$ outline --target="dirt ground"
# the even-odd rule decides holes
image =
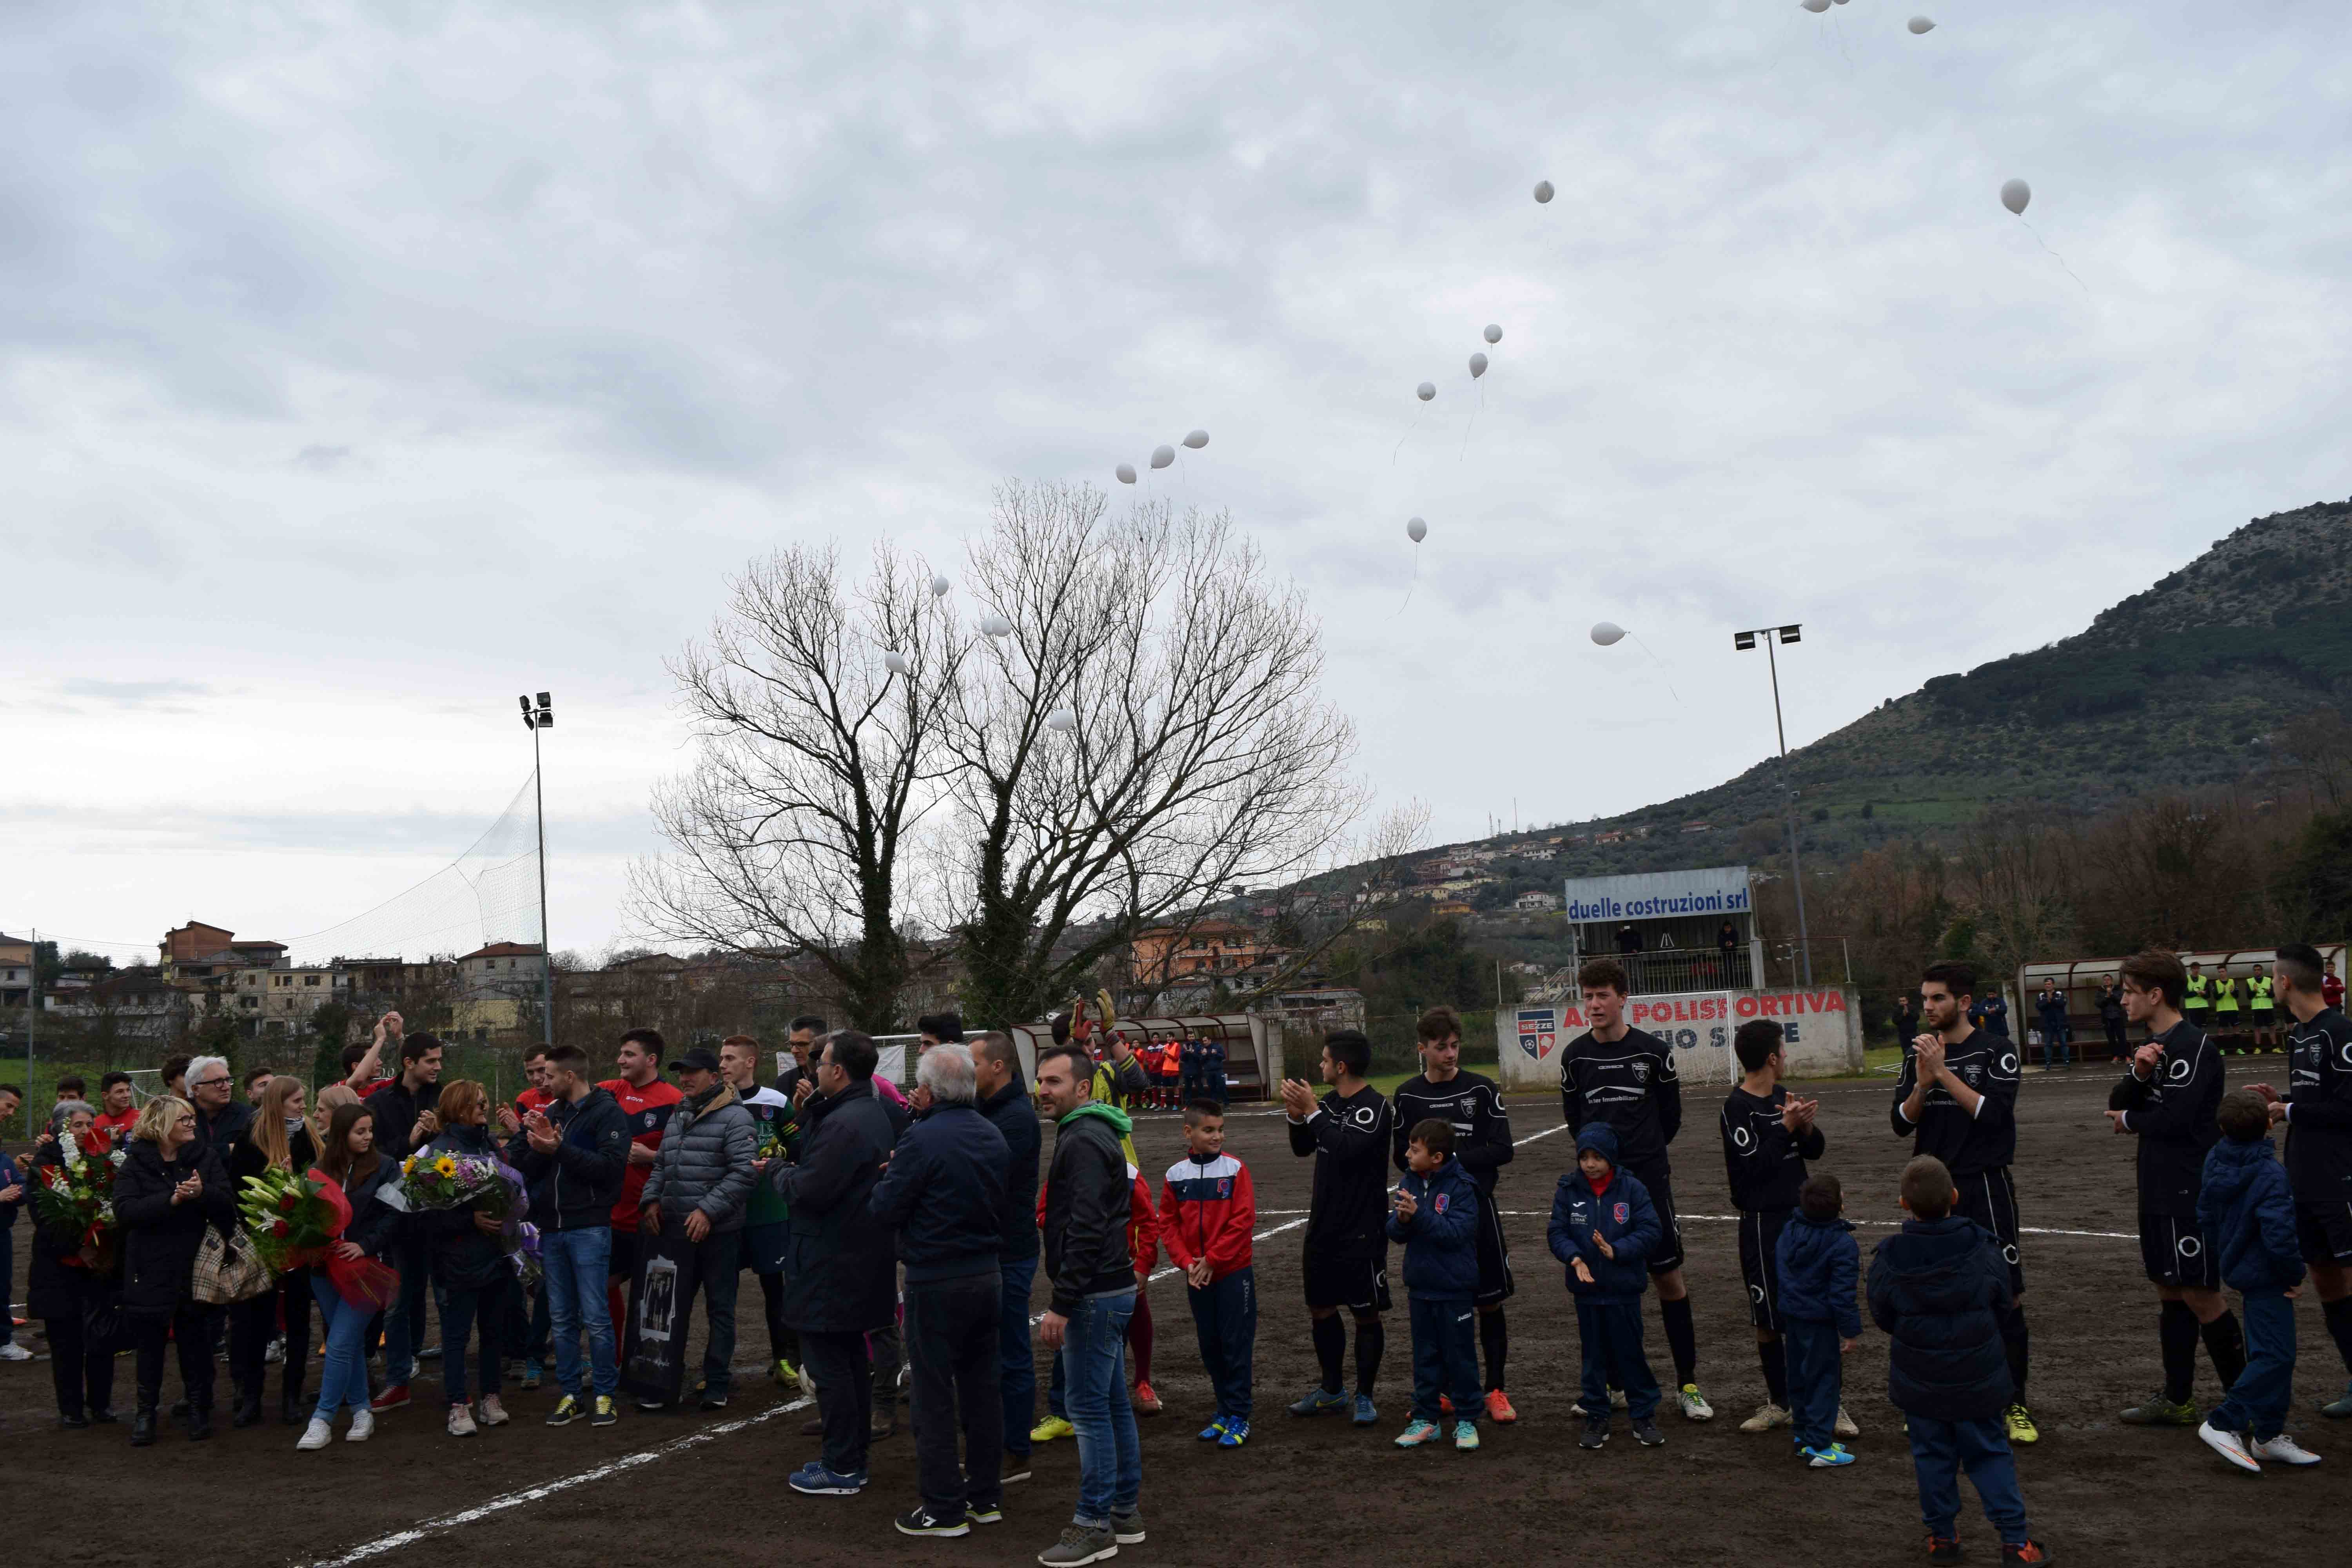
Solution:
[[[1721,1168],[1712,1091],[1695,1087],[1675,1160],[1699,1334],[1699,1379],[1718,1411],[1706,1426],[1662,1414],[1667,1446],[1645,1452],[1619,1433],[1598,1455],[1576,1449],[1574,1317],[1542,1238],[1551,1186],[1572,1155],[1564,1135],[1527,1142],[1500,1188],[1519,1285],[1509,1309],[1516,1427],[1486,1427],[1481,1453],[1394,1450],[1409,1404],[1410,1362],[1400,1290],[1373,1431],[1280,1413],[1314,1379],[1294,1229],[1261,1241],[1256,1435],[1244,1451],[1220,1452],[1194,1442],[1209,1402],[1178,1279],[1155,1283],[1155,1381],[1169,1414],[1142,1423],[1148,1543],[1121,1550],[1122,1561],[1341,1564],[1402,1550],[1420,1564],[1478,1564],[1592,1553],[1618,1567],[1675,1562],[1898,1563],[1918,1560],[1920,1531],[1907,1454],[1885,1396],[1885,1338],[1870,1329],[1846,1366],[1847,1401],[1863,1427],[1855,1467],[1818,1473],[1794,1464],[1786,1435],[1736,1431],[1763,1394],[1728,1222]],[[47,1563],[178,1563],[185,1542],[236,1542],[240,1560],[326,1565],[425,1563],[457,1551],[542,1567],[676,1557],[719,1563],[1024,1563],[1055,1538],[1076,1495],[1073,1444],[1040,1447],[1034,1481],[1009,1489],[1005,1522],[952,1542],[901,1538],[889,1521],[914,1502],[912,1442],[903,1434],[876,1447],[868,1491],[854,1500],[801,1498],[782,1480],[816,1450],[764,1382],[719,1416],[629,1415],[612,1430],[541,1426],[555,1393],[509,1394],[514,1425],[467,1441],[443,1435],[429,1384],[368,1444],[298,1455],[288,1427],[270,1422],[194,1447],[174,1431],[134,1452],[123,1426],[58,1430],[46,1362],[0,1366],[0,1440],[9,1458],[11,1512]],[[2123,1428],[2114,1414],[2156,1384],[2155,1300],[2138,1268],[2130,1144],[2107,1131],[2105,1067],[2027,1077],[2016,1169],[2024,1225],[2053,1231],[2026,1238],[2034,1409],[2043,1438],[2019,1465],[2035,1531],[2067,1562],[2206,1566],[2260,1540],[2265,1557],[2337,1562],[2352,1519],[2352,1425],[2325,1422],[2312,1407],[2343,1387],[2343,1370],[2308,1295],[2297,1311],[2302,1355],[2290,1427],[2327,1461],[2313,1472],[2231,1472],[2188,1432]],[[1829,1169],[1843,1176],[1865,1252],[1895,1218],[1893,1182],[1908,1148],[1887,1130],[1885,1081],[1821,1085]],[[1252,1167],[1266,1230],[1305,1209],[1309,1165],[1290,1156],[1277,1115],[1244,1110],[1234,1116],[1228,1147]],[[1145,1168],[1156,1173],[1181,1152],[1175,1118],[1155,1115],[1137,1130]],[[1965,1488],[1962,1533],[1975,1562],[1998,1562],[1995,1540]],[[1529,1098],[1511,1108],[1520,1139],[1558,1127],[1557,1102]],[[740,1360],[749,1368],[766,1349],[749,1280]],[[133,1524],[141,1498],[166,1505],[171,1528]],[[2275,1058],[2234,1064],[2233,1081],[2277,1076]],[[1645,1309],[1653,1364],[1668,1371],[1653,1305]],[[22,1301],[26,1230],[19,1226],[15,1300]],[[123,1358],[118,1403],[128,1415],[131,1366]],[[64,1506],[50,1514],[33,1501],[53,1489]],[[2200,1360],[2200,1402],[2219,1397]]]

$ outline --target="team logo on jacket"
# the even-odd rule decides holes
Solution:
[[[1233,1192],[1233,1181],[1228,1178],[1221,1178],[1216,1183],[1216,1194],[1219,1199],[1230,1199]]]
[[[643,1125],[649,1130],[654,1127],[656,1120],[654,1111],[648,1110],[642,1114]]]
[[[1628,1222],[1630,1211],[1629,1205],[1626,1202],[1621,1201],[1613,1205],[1612,1215],[1616,1224],[1622,1225]]]
[[[1434,1195],[1433,1202],[1433,1208],[1435,1213],[1442,1215],[1447,1212],[1448,1206],[1448,1194],[1442,1192]]]
[[[1645,1060],[1635,1060],[1631,1065],[1632,1075],[1637,1083],[1646,1083],[1650,1070],[1650,1064]]]
[[[1960,1067],[1958,1075],[1973,1089],[1980,1083],[1983,1076],[1983,1068],[1979,1065],[1972,1063]]]

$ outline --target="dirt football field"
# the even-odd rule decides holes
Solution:
[[[1575,1320],[1543,1236],[1554,1180],[1573,1160],[1554,1099],[1512,1102],[1518,1152],[1499,1188],[1518,1289],[1508,1308],[1515,1426],[1484,1428],[1480,1453],[1393,1448],[1409,1410],[1410,1360],[1402,1290],[1391,1317],[1375,1429],[1283,1415],[1316,1375],[1298,1280],[1310,1163],[1290,1155],[1278,1113],[1238,1108],[1227,1147],[1252,1168],[1260,1206],[1255,1435],[1242,1451],[1197,1443],[1210,1404],[1179,1279],[1154,1280],[1155,1383],[1168,1413],[1141,1422],[1147,1543],[1121,1549],[1119,1561],[1196,1564],[1601,1563],[1884,1563],[1920,1562],[1922,1535],[1908,1456],[1885,1394],[1886,1340],[1869,1326],[1844,1370],[1860,1462],[1840,1472],[1801,1468],[1784,1431],[1753,1436],[1736,1430],[1763,1395],[1738,1271],[1716,1128],[1722,1089],[1690,1085],[1675,1164],[1699,1339],[1698,1378],[1717,1413],[1703,1426],[1662,1410],[1664,1447],[1639,1449],[1622,1426],[1601,1453],[1577,1449]],[[555,1392],[507,1393],[513,1424],[467,1440],[444,1435],[432,1372],[370,1443],[297,1454],[270,1390],[267,1424],[246,1431],[222,1430],[202,1446],[168,1428],[152,1449],[128,1447],[131,1361],[119,1362],[121,1426],[58,1430],[47,1361],[0,1365],[0,1436],[13,1555],[37,1563],[183,1564],[194,1562],[408,1568],[453,1559],[548,1568],[574,1564],[1024,1563],[1055,1539],[1076,1500],[1076,1450],[1066,1440],[1037,1449],[1034,1480],[1008,1489],[1005,1521],[954,1542],[908,1540],[890,1521],[915,1502],[913,1443],[905,1432],[876,1447],[867,1491],[846,1500],[794,1495],[783,1478],[817,1450],[797,1429],[808,1412],[757,1373],[766,1348],[755,1282],[744,1281],[736,1401],[716,1415],[636,1413],[607,1430],[542,1426]],[[2315,1406],[2344,1388],[2344,1370],[2308,1292],[2296,1310],[2301,1356],[2289,1428],[2326,1459],[2315,1470],[2234,1473],[2186,1430],[2131,1430],[2115,1414],[2158,1384],[2155,1298],[2139,1268],[2131,1142],[2110,1134],[2103,1111],[2110,1068],[2027,1075],[2017,1163],[2032,1349],[2031,1403],[2043,1436],[2018,1462],[2034,1530],[2063,1562],[2206,1568],[2218,1561],[2352,1563],[2352,1424],[2325,1421]],[[1890,1079],[1819,1085],[1829,1170],[1843,1177],[1865,1257],[1896,1218],[1893,1183],[1908,1150],[1887,1128]],[[1175,1116],[1144,1116],[1135,1138],[1153,1183],[1182,1146]],[[1972,1562],[1998,1563],[1996,1540],[1964,1483],[1961,1533]],[[2279,1076],[2274,1056],[2232,1062],[2231,1083]],[[1643,1307],[1653,1366],[1670,1373],[1654,1300]],[[26,1227],[17,1226],[13,1300],[23,1301]],[[2220,1395],[2200,1352],[2199,1402]]]

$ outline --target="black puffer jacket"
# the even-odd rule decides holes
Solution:
[[[194,1259],[207,1222],[226,1236],[235,1225],[235,1204],[225,1164],[216,1152],[193,1142],[183,1146],[176,1159],[166,1163],[156,1142],[135,1138],[115,1181],[115,1208],[122,1228],[123,1311],[135,1316],[169,1316],[187,1300]],[[197,1198],[175,1205],[172,1201],[174,1187],[192,1174],[202,1175],[203,1191]]]
[[[1935,1221],[1906,1220],[1901,1232],[1878,1243],[1868,1275],[1866,1294],[1873,1321],[1891,1336],[1889,1401],[1907,1414],[1937,1420],[1962,1421],[1995,1417],[2010,1404],[2012,1385],[1996,1313],[2011,1302],[2008,1269],[1990,1234],[1956,1214]]]

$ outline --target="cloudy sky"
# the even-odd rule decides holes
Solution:
[[[26,0],[1,12],[0,437],[7,777],[0,797],[0,925],[137,945],[187,916],[286,940],[336,925],[435,871],[505,809],[530,766],[514,694],[554,690],[547,775],[556,942],[592,949],[624,935],[623,868],[652,847],[647,789],[683,761],[663,659],[709,620],[730,569],[788,539],[898,540],[954,570],[1002,476],[1092,479],[1199,425],[1213,438],[1160,493],[1231,508],[1311,597],[1379,798],[1431,802],[1439,837],[1620,810],[1718,782],[1770,749],[1765,671],[1728,631],[1793,618],[1808,634],[1783,668],[1793,742],[1930,678],[2068,634],[2251,516],[2346,493],[2352,121],[2341,1],[1855,0],[1817,18],[1785,0],[1551,0],[1540,5],[858,5],[410,3],[101,6]],[[2010,176],[2032,182],[2030,220],[2063,264],[1996,200]],[[1482,389],[1465,368],[1486,321],[1506,329]],[[1586,635],[1605,616],[1641,636],[1603,652]]]

